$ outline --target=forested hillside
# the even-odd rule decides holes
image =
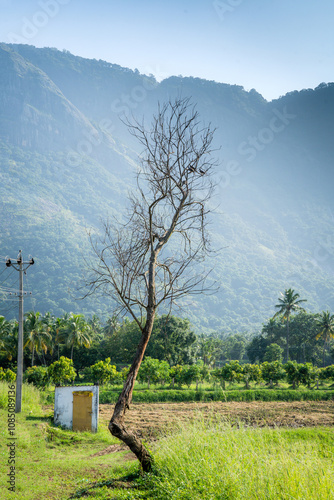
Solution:
[[[17,297],[8,294],[17,290],[18,273],[5,267],[5,255],[15,257],[21,248],[25,257],[34,255],[35,265],[28,270],[24,287],[33,294],[26,299],[26,308],[60,315],[71,311],[110,317],[114,313],[111,299],[93,297],[78,302],[77,284],[85,270],[84,258],[90,255],[89,231],[97,232],[102,220],[113,214],[120,216],[126,205],[127,193],[134,181],[138,154],[141,150],[122,121],[133,116],[148,123],[158,103],[177,96],[190,96],[204,122],[216,126],[215,141],[219,163],[216,174],[217,190],[211,206],[216,209],[211,226],[213,245],[219,251],[206,266],[214,268],[213,277],[221,286],[215,295],[186,300],[176,314],[189,318],[199,331],[254,332],[273,314],[279,292],[291,287],[307,300],[306,307],[310,313],[334,308],[334,238],[332,202],[333,168],[334,84],[322,84],[315,88],[292,93],[268,103],[254,90],[193,78],[173,77],[158,83],[155,79],[104,61],[88,60],[52,48],[40,49],[31,46],[0,44],[0,177],[1,181],[0,254],[3,266],[0,270],[0,314],[9,317],[17,312]]]

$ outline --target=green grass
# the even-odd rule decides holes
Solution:
[[[208,424],[200,419],[196,422],[182,428],[172,437],[168,437],[160,441],[155,454],[156,460],[156,472],[146,477],[146,483],[152,494],[152,498],[164,500],[179,500],[183,499],[202,500],[277,500],[281,499],[308,500],[329,500],[334,498],[334,472],[333,467],[334,429],[313,429],[281,430],[234,428],[225,423]]]
[[[200,417],[195,423],[181,426],[175,434],[164,438],[154,445],[153,452],[155,459],[154,471],[144,476],[133,474],[134,469],[129,467],[127,480],[134,488],[121,488],[114,490],[109,488],[122,485],[119,480],[111,481],[107,484],[88,485],[85,489],[78,490],[75,498],[118,499],[136,500],[140,499],[169,500],[334,500],[334,473],[333,466],[334,430],[329,428],[290,430],[292,429],[247,429],[243,427],[233,428],[229,424],[215,421],[206,422]]]
[[[43,394],[37,388],[30,384],[23,384],[22,389],[22,411],[27,413],[35,411],[40,409],[40,405],[44,402],[43,398]],[[0,381],[0,408],[7,409],[8,405],[8,386],[13,384],[12,383],[8,384],[7,382]]]
[[[66,500],[72,498],[93,498],[97,500],[115,499],[124,500],[334,500],[334,428],[290,429],[264,429],[246,428],[241,425],[236,427],[213,416],[205,419],[200,412],[193,422],[173,427],[173,435],[167,435],[151,445],[155,459],[154,472],[143,476],[139,474],[137,461],[127,461],[126,451],[93,457],[95,453],[118,441],[112,438],[106,426],[101,426],[96,434],[74,432],[53,426],[50,414],[44,414],[40,406],[41,396],[30,387],[24,387],[23,413],[16,415],[16,493],[9,492],[6,484],[8,469],[8,438],[6,405],[0,412],[0,499],[5,500]],[[2,396],[7,387],[0,387]]]
[[[324,401],[334,399],[334,390],[319,390],[299,389],[295,390],[289,389],[270,389],[230,390],[223,391],[222,389],[212,390],[175,389],[138,390],[134,389],[132,402],[143,403],[166,402],[185,402],[208,401],[235,401],[237,402],[242,401],[246,402],[253,401]],[[100,403],[114,403],[118,400],[119,393],[117,390],[108,388],[100,387]]]
[[[96,481],[108,481],[111,476],[122,476],[124,467],[122,456],[126,453],[109,454],[102,456],[92,457],[93,454],[104,449],[118,440],[112,438],[106,427],[100,428],[97,434],[85,433],[80,433],[54,428],[49,420],[41,415],[27,416],[23,414],[17,416],[16,428],[17,432],[16,453],[16,493],[9,492],[6,481],[8,453],[7,446],[6,412],[0,410],[1,429],[0,434],[1,459],[0,470],[0,499],[5,500],[42,500],[46,499],[63,500],[67,499],[79,489]]]
[[[9,453],[7,446],[9,440],[6,403],[7,384],[1,388],[1,401],[5,403],[5,409],[0,409],[0,500],[63,500],[67,499],[80,488],[95,481],[109,481],[111,476],[122,477],[124,473],[124,452],[94,457],[92,455],[119,441],[111,436],[106,426],[101,426],[96,434],[86,432],[80,433],[62,429],[54,426],[52,422],[52,415],[44,414],[40,406],[41,396],[37,390],[30,386],[24,386],[22,412],[16,415],[16,426],[15,430],[16,444],[16,492],[8,491],[7,476],[9,469],[8,461]]]

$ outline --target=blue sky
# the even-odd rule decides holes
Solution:
[[[147,73],[152,73],[160,80],[171,75],[193,76],[226,83],[242,85],[247,90],[254,88],[269,100],[293,90],[315,87],[320,83],[334,81],[334,0],[136,0],[0,0],[0,41],[26,43],[40,47],[46,46],[66,49],[76,55],[104,60]]]

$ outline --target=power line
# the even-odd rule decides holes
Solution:
[[[29,292],[29,296],[30,294],[32,308],[34,313],[36,313],[35,308],[35,300],[32,296],[32,292]],[[27,274],[25,272],[24,276],[26,281],[27,287],[29,287],[28,278]]]
[[[12,270],[12,271],[2,283],[0,283],[0,285],[1,285],[7,281],[10,276],[14,273],[14,270]]]
[[[19,292],[19,289],[17,288],[12,287],[14,286],[8,286],[0,285],[0,291],[1,289],[5,292]],[[28,292],[29,291],[25,292],[25,294],[30,293],[31,293],[30,291]]]
[[[9,314],[9,313],[15,309],[17,309],[17,302],[15,305],[11,307],[6,309],[2,315],[5,316]]]
[[[9,297],[4,296],[6,297],[2,297],[2,299],[0,299],[4,302],[9,301],[11,301],[11,302],[15,300],[16,302],[17,300],[17,293],[16,295],[12,294],[11,293]]]
[[[1,271],[0,276],[6,271],[6,268],[4,268],[2,272]]]

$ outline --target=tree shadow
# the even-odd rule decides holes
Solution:
[[[50,416],[26,416],[26,420],[37,421],[49,421],[53,420],[53,415],[48,415]]]

